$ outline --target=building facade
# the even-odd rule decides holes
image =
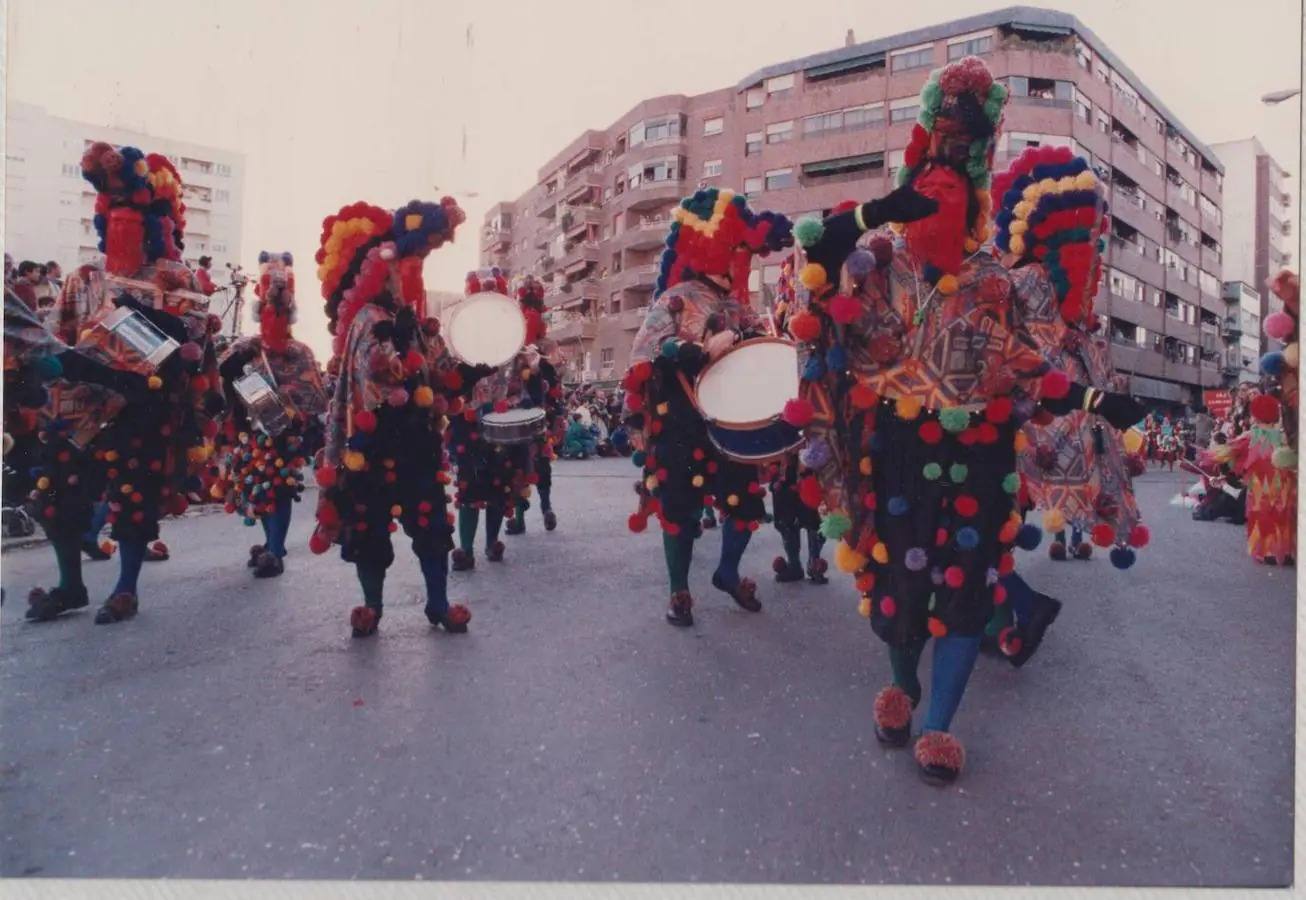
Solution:
[[[1260,382],[1259,361],[1264,349],[1262,327],[1263,314],[1262,305],[1262,295],[1249,284],[1242,281],[1229,281],[1224,284],[1225,297],[1231,311],[1229,330],[1233,339],[1228,346],[1228,365],[1231,372],[1230,384],[1235,385],[1240,382]]]
[[[96,140],[166,154],[182,175],[187,213],[184,259],[193,268],[201,255],[212,256],[215,282],[224,283],[225,264],[240,262],[244,159],[242,154],[176,140],[52,116],[39,106],[10,102],[6,119],[6,161],[5,190],[6,250],[17,260],[58,261],[67,269],[83,263],[102,260],[93,221],[96,191],[81,177],[80,162],[85,148]]]
[[[1223,274],[1225,282],[1241,282],[1257,293],[1260,301],[1260,319],[1281,307],[1280,301],[1268,290],[1267,283],[1279,270],[1289,265],[1292,259],[1291,194],[1288,183],[1290,176],[1268,153],[1255,137],[1242,140],[1215,144],[1212,148],[1225,166],[1227,193],[1224,209],[1226,228]],[[1258,332],[1258,355],[1266,349],[1264,337]]]
[[[539,169],[538,182],[515,201],[500,203],[486,216],[481,241],[482,264],[504,266],[513,274],[535,273],[546,281],[553,333],[563,343],[571,378],[606,381],[618,378],[626,366],[631,340],[652,297],[661,245],[673,205],[702,184],[743,190],[755,207],[798,216],[823,214],[844,199],[871,199],[891,191],[917,112],[917,96],[931,70],[966,55],[979,55],[1012,91],[996,161],[1000,167],[1029,145],[1068,144],[1089,159],[1111,186],[1112,227],[1098,309],[1114,343],[1115,364],[1132,376],[1134,392],[1163,403],[1192,403],[1202,387],[1223,383],[1229,314],[1221,285],[1222,167],[1213,153],[1196,139],[1101,41],[1072,16],[1050,11],[1015,7],[769,66],[730,87],[695,96],[669,95],[643,101],[605,129],[585,132]],[[756,303],[769,302],[781,261],[761,261],[752,281]]]

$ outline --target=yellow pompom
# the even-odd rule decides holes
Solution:
[[[655,475],[650,475],[645,478],[645,487],[650,491],[656,490],[658,486],[658,481]]]
[[[843,540],[839,540],[836,544],[834,555],[835,566],[841,571],[850,574],[861,570],[867,563],[866,557],[857,551]]]
[[[1057,181],[1057,187],[1060,192],[1068,192],[1075,189],[1075,177],[1067,175]]]
[[[700,487],[704,484],[704,479],[702,475],[695,475],[691,480],[692,485],[696,488]]]
[[[119,457],[119,453],[115,450],[107,450],[104,456],[105,460],[111,462],[116,461]]]
[[[1043,524],[1044,530],[1053,533],[1062,531],[1065,527],[1066,523],[1064,515],[1059,509],[1051,509],[1046,511],[1043,517]]]
[[[43,476],[37,480],[36,485],[38,489],[43,491],[48,489],[50,485],[50,479]]]
[[[663,402],[657,405],[655,409],[656,414],[660,416],[664,416],[668,414],[669,410],[669,403]]]
[[[147,385],[150,390],[157,390],[161,388],[163,384],[163,379],[156,375],[151,375],[147,380]]]
[[[823,266],[817,263],[807,263],[799,272],[799,279],[803,286],[809,290],[816,291],[827,283],[827,274]]]
[[[207,459],[211,451],[209,444],[189,447],[186,454],[189,461],[198,463]]]
[[[889,553],[886,545],[882,542],[877,542],[872,549],[872,558],[878,563],[882,565],[888,563],[889,559]]]
[[[1013,217],[1020,219],[1027,219],[1033,210],[1032,204],[1028,202],[1023,201],[1017,204],[1013,209]]]
[[[959,287],[958,279],[954,275],[948,274],[944,274],[937,282],[936,287],[941,295],[948,296],[956,293]]]
[[[1021,195],[1023,200],[1031,201],[1032,202],[1037,200],[1041,192],[1039,186],[1036,184],[1031,184],[1024,188]]]
[[[895,407],[897,416],[901,419],[910,421],[916,419],[919,415],[923,406],[919,399],[912,397],[901,397],[896,400]]]
[[[402,513],[402,506],[398,504],[393,504],[390,508],[389,512],[392,517],[399,517]]]
[[[130,494],[133,489],[132,485],[128,484],[123,484],[120,488],[121,493],[125,495]]]
[[[872,469],[872,464],[871,459],[868,455],[867,457],[862,457],[859,463],[859,471],[864,476],[870,476]]]
[[[1014,439],[1014,448],[1017,453],[1024,451],[1028,446],[1029,440],[1023,431],[1016,431]]]
[[[726,499],[727,505],[731,507],[735,507],[739,505],[740,499],[738,495],[734,494],[729,494]]]
[[[365,465],[365,458],[364,454],[358,451],[348,451],[344,454],[343,461],[345,466],[348,470],[357,472],[362,470]]]
[[[871,597],[863,596],[859,602],[858,609],[859,615],[865,618],[870,618],[872,611]]]
[[[1074,181],[1076,189],[1083,190],[1091,190],[1095,189],[1099,182],[1094,173],[1090,170],[1086,170],[1075,177]]]
[[[1296,343],[1290,343],[1282,351],[1285,363],[1289,367],[1295,369],[1299,367],[1299,345]]]
[[[974,253],[979,250],[980,244],[972,238],[967,238],[964,243],[964,248],[967,253]]]
[[[423,408],[430,407],[434,401],[434,391],[429,386],[421,385],[415,389],[412,396],[416,405]]]
[[[1037,183],[1042,193],[1049,193],[1055,191],[1058,185],[1056,181],[1050,178],[1044,178]]]
[[[220,484],[215,483],[210,490],[210,496],[214,499],[221,499],[223,496],[223,491]]]
[[[1124,434],[1123,439],[1123,443],[1127,453],[1132,454],[1136,454],[1142,449],[1144,442],[1144,437],[1138,430],[1130,428]]]
[[[1010,239],[1009,244],[1009,249],[1012,254],[1019,256],[1024,254],[1025,250],[1025,244],[1023,238],[1017,235],[1013,235]]]
[[[1026,233],[1028,227],[1028,223],[1024,221],[1020,221],[1016,220],[1011,222],[1008,229],[1011,235],[1020,235]]]

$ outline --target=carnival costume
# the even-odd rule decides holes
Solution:
[[[623,385],[627,393],[628,430],[644,435],[644,448],[633,455],[633,462],[644,471],[637,487],[642,503],[629,522],[632,531],[642,531],[653,514],[660,524],[672,598],[665,618],[673,625],[687,627],[694,623],[688,581],[694,542],[701,533],[704,506],[715,506],[723,515],[721,558],[712,578],[713,586],[731,596],[740,607],[755,612],[761,609],[753,579],[739,577],[739,565],[750,538],[764,517],[764,492],[758,466],[738,463],[719,453],[709,439],[706,424],[696,408],[689,386],[708,361],[707,343],[724,335],[738,339],[764,333],[763,325],[749,305],[748,276],[752,258],[792,245],[791,225],[785,217],[771,212],[752,213],[743,196],[728,190],[703,189],[677,206],[663,252],[654,300],[635,339]]]
[[[518,299],[527,322],[526,348],[511,361],[491,371],[472,387],[470,400],[460,416],[451,419],[450,438],[457,471],[455,502],[458,509],[458,546],[453,553],[452,563],[454,571],[466,571],[475,568],[475,538],[482,508],[485,512],[485,544],[487,560],[502,562],[506,547],[498,537],[505,520],[515,514],[519,500],[525,503],[531,472],[533,446],[528,444],[501,444],[486,440],[482,427],[486,413],[501,413],[530,403],[525,384],[538,373],[538,355],[530,346],[542,337],[544,326],[530,299]],[[495,268],[468,273],[465,288],[469,299],[482,292],[508,293],[508,283],[500,268]],[[534,365],[527,361],[527,356],[534,358]]]
[[[550,358],[556,350],[556,343],[543,337],[545,330],[542,318],[544,307],[544,287],[534,276],[527,276],[518,288],[517,297],[524,313],[528,315],[528,330],[533,331],[538,358],[533,366],[528,363],[521,371],[523,383],[522,406],[544,409],[545,413],[545,427],[529,446],[530,482],[536,491],[546,530],[551,531],[557,527],[557,518],[552,506],[552,461],[556,458],[555,435],[560,420],[565,418],[565,406],[559,374]],[[515,514],[505,527],[505,533],[512,535],[525,533],[525,515],[530,505],[524,491],[515,500]]]
[[[922,696],[916,669],[928,639],[936,640],[930,705],[915,755],[923,777],[934,783],[953,781],[964,765],[964,749],[948,730],[975,662],[982,630],[1004,592],[997,580],[1014,569],[1013,546],[1022,523],[1017,509],[1016,433],[1039,400],[1058,414],[1082,404],[1136,422],[1134,401],[1077,386],[1047,362],[1013,313],[1011,274],[980,247],[989,236],[989,171],[1007,92],[980,60],[969,56],[932,73],[921,95],[921,111],[906,151],[897,192],[818,222],[801,222],[796,229],[810,260],[799,279],[813,294],[807,313],[791,318],[789,331],[812,349],[803,376],[812,393],[811,425],[805,454],[820,478],[799,488],[809,505],[826,504],[821,531],[836,543],[835,563],[855,576],[863,613],[889,648],[894,683],[875,698],[876,736],[886,744],[903,747],[910,740],[911,712]],[[907,223],[899,239],[861,235],[884,222]]]
[[[291,328],[297,316],[292,254],[263,252],[259,255],[260,279],[256,287],[255,315],[259,323],[259,335],[237,340],[218,362],[230,412],[224,429],[229,450],[212,494],[225,500],[226,512],[240,514],[248,526],[261,522],[266,542],[250,548],[249,564],[256,577],[275,577],[284,571],[285,544],[294,502],[298,502],[303,489],[302,468],[318,448],[311,443],[318,430],[312,427],[326,410],[326,397],[312,349],[292,337]],[[244,404],[234,386],[248,370],[257,373],[276,394],[266,417],[276,421],[263,421]]]
[[[401,524],[420,565],[426,588],[425,614],[430,623],[451,632],[466,632],[470,614],[465,606],[449,604],[447,594],[448,555],[452,532],[444,488],[449,481],[443,442],[444,417],[460,415],[464,389],[478,373],[454,362],[445,349],[438,320],[426,317],[422,265],[428,253],[449,241],[466,216],[453,199],[445,197],[438,205],[414,201],[393,212],[363,203],[347,206],[325,219],[316,259],[333,340],[333,369],[339,373],[330,403],[322,461],[314,475],[321,489],[311,550],[320,554],[339,542],[343,559],[355,565],[365,602],[351,611],[350,622],[354,637],[374,635],[383,613],[384,579],[394,557],[391,535]]]
[[[102,326],[116,310],[126,307],[179,347],[158,365],[146,364],[148,396],[131,397],[93,441],[90,465],[104,474],[112,536],[119,544],[120,575],[113,591],[97,613],[96,623],[114,623],[133,616],[138,609],[137,580],[151,540],[158,549],[159,521],[164,514],[180,515],[188,506],[186,494],[199,488],[197,473],[209,458],[223,404],[217,381],[216,358],[211,338],[221,323],[207,312],[207,299],[199,293],[192,273],[181,261],[185,223],[181,178],[166,157],[96,142],[82,156],[82,174],[97,189],[95,224],[106,259],[103,268],[84,269],[65,283],[64,291],[87,295],[63,298],[60,307],[95,311],[77,346],[106,360],[111,367],[142,372],[141,361],[127,357]],[[67,447],[58,446],[70,430],[94,418],[109,419],[109,407],[94,402],[70,404],[78,410],[75,423],[65,417],[70,403],[58,398],[45,434],[53,453],[35,500],[57,552],[70,553],[74,530],[79,540],[90,523],[92,493],[81,486],[70,492],[70,477],[82,478],[84,468]],[[58,598],[34,594],[29,617],[43,620],[61,612]]]

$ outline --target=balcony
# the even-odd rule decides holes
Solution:
[[[665,241],[667,232],[671,222],[670,216],[666,214],[642,216],[637,224],[630,226],[618,236],[619,245],[622,249],[635,250],[646,250],[658,247]]]
[[[586,265],[597,264],[599,254],[597,241],[578,241],[569,243],[564,249],[563,254],[558,262],[558,266],[564,273],[569,275]]]
[[[634,188],[630,188],[622,195],[627,209],[633,211],[647,210],[666,205],[667,201],[680,201],[686,194],[687,186],[684,178],[652,182],[644,182]]]
[[[602,211],[596,207],[584,206],[569,208],[559,216],[559,225],[562,233],[569,238],[574,238],[588,229],[592,226],[596,227],[602,224]]]
[[[559,197],[559,191],[554,191],[547,194],[539,200],[536,209],[536,215],[547,220],[552,221],[556,216]]]
[[[577,204],[583,202],[596,200],[601,197],[603,180],[598,172],[594,168],[590,168],[569,179],[561,190],[561,196],[564,201],[570,204]]]
[[[1111,216],[1120,218],[1135,229],[1158,243],[1162,240],[1164,231],[1162,224],[1151,212],[1143,207],[1144,200],[1136,190],[1117,185],[1113,189],[1111,199]]]
[[[643,305],[633,309],[623,310],[608,318],[611,320],[615,320],[620,328],[625,331],[638,331],[647,316],[649,306]]]
[[[567,322],[552,326],[548,329],[548,337],[560,343],[579,340],[584,341],[593,340],[597,332],[597,322],[592,319],[584,318],[577,318]]]
[[[655,288],[659,268],[658,264],[652,263],[643,265],[633,266],[610,277],[609,281],[615,290],[624,290],[651,291]]]
[[[501,252],[507,249],[511,242],[511,231],[503,229],[486,228],[482,233],[482,239],[481,243],[482,249],[488,252]]]

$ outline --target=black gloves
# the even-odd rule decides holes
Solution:
[[[938,203],[918,193],[909,185],[904,185],[882,198],[864,203],[856,210],[829,216],[823,222],[823,231],[820,239],[806,250],[807,259],[822,266],[826,273],[827,282],[832,285],[837,283],[839,270],[863,233],[891,222],[913,222],[937,212]]]
[[[57,356],[62,367],[62,377],[69,381],[98,384],[120,394],[129,402],[138,402],[148,397],[149,393],[146,378],[135,373],[113,369],[89,358],[76,351],[70,350]]]
[[[908,223],[930,216],[938,210],[938,202],[920,194],[910,185],[903,185],[883,198],[862,204],[860,208],[862,221],[867,231],[890,222]]]
[[[1041,402],[1042,407],[1055,415],[1064,415],[1076,409],[1085,409],[1085,398],[1088,397],[1087,410],[1101,416],[1117,430],[1125,430],[1142,419],[1146,411],[1141,405],[1129,395],[1102,391],[1072,382],[1066,396],[1059,398],[1043,398]]]
[[[226,382],[231,382],[243,375],[245,366],[253,360],[257,355],[256,351],[250,346],[245,349],[230,354],[219,367],[219,375]]]

